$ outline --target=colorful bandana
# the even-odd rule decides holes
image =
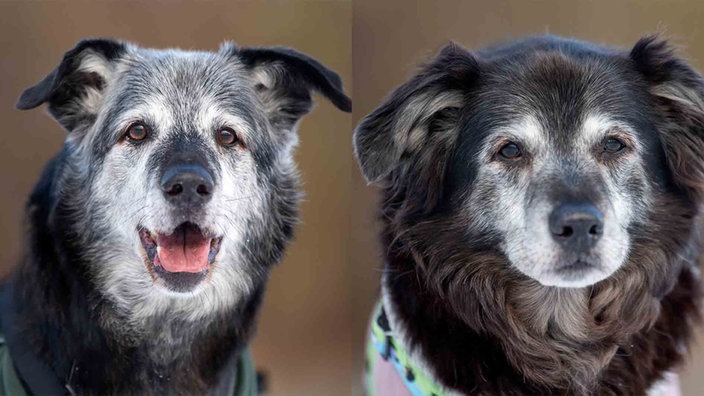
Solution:
[[[416,396],[445,396],[444,392],[434,381],[415,365],[401,344],[394,339],[394,333],[389,324],[382,302],[378,301],[371,321],[369,338],[367,343],[366,360],[366,387],[368,396],[400,396],[399,390],[405,387],[409,395]]]

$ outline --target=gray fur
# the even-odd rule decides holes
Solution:
[[[131,350],[140,345],[144,356],[131,363],[121,350],[105,351],[105,372],[85,381],[86,393],[123,392],[146,393],[178,392],[196,394],[216,387],[215,381],[227,381],[229,373],[220,374],[221,364],[247,342],[254,328],[253,320],[270,268],[278,262],[298,220],[299,178],[293,158],[298,120],[312,108],[311,90],[319,91],[346,112],[350,110],[350,101],[343,93],[339,77],[313,59],[289,49],[239,48],[228,42],[217,52],[145,49],[131,43],[109,40],[86,40],[67,53],[58,68],[37,85],[26,90],[16,106],[24,110],[48,103],[50,112],[69,133],[63,151],[49,168],[56,169],[49,191],[40,193],[56,199],[44,226],[57,236],[56,243],[76,248],[66,255],[74,271],[87,271],[85,289],[96,291],[89,299],[101,302],[95,306],[70,307],[95,321],[105,338]],[[168,235],[185,222],[197,225],[203,233],[222,241],[206,278],[187,292],[174,291],[152,272],[139,232]],[[213,196],[204,204],[185,209],[169,203],[159,184],[164,170],[174,157],[201,158],[214,180]],[[54,276],[41,271],[66,271],[59,265],[34,267],[44,252],[35,252],[39,259],[30,260],[24,270],[24,283]],[[135,121],[145,124],[149,132],[146,140],[137,142],[125,138],[126,132]],[[218,144],[215,133],[225,126],[236,133],[239,142],[230,148]],[[131,384],[121,384],[119,375],[132,372]],[[192,369],[200,364],[213,366],[212,373]],[[47,209],[30,203],[29,214]],[[37,350],[42,350],[45,335],[39,332]],[[46,318],[34,317],[36,332]],[[163,383],[165,377],[179,377],[178,381]],[[213,345],[234,349],[217,352]],[[65,318],[72,324],[77,318]]]

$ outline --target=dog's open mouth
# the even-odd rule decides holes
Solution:
[[[153,233],[144,228],[139,229],[139,234],[146,256],[146,262],[147,268],[155,281],[161,281],[168,289],[178,292],[187,292],[192,290],[206,278],[211,267],[214,263],[220,248],[221,238],[216,238],[193,223],[182,223],[169,235]]]

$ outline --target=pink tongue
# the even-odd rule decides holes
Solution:
[[[155,265],[161,265],[167,272],[183,272],[196,273],[208,269],[208,258],[211,240],[203,237],[200,232],[189,227],[181,228],[180,226],[172,235],[166,236],[157,236],[157,254],[154,260]]]

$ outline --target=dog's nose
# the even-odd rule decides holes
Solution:
[[[553,210],[549,218],[549,227],[554,239],[565,248],[575,252],[588,252],[596,243],[600,238],[603,232],[603,216],[601,212],[595,205],[588,203],[563,203]]]
[[[194,204],[203,204],[207,202],[211,199],[214,186],[213,178],[205,168],[199,165],[187,164],[173,166],[166,170],[163,175],[160,182],[163,193],[167,200],[173,203],[189,205]]]

